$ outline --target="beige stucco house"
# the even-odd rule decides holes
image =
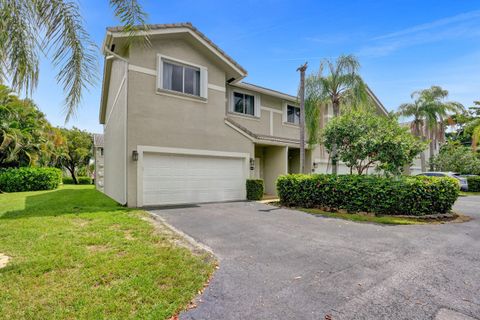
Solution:
[[[245,200],[245,182],[247,178],[260,178],[265,180],[266,193],[275,194],[275,180],[280,174],[299,172],[299,111],[297,97],[244,82],[248,72],[188,22],[177,24],[149,25],[150,46],[136,41],[127,47],[128,35],[119,27],[108,28],[104,44],[105,62],[100,114],[100,121],[104,126],[104,192],[120,203],[133,207],[235,200]],[[306,151],[306,171],[311,172],[327,172],[328,154],[319,146]],[[324,126],[332,114],[331,107],[326,107],[319,126]],[[387,112],[372,93],[380,113]],[[340,171],[348,169],[341,166]]]

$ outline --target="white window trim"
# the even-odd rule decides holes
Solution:
[[[284,125],[288,125],[298,127],[299,125],[299,124],[288,122],[288,114],[287,109],[288,111],[288,105],[293,106],[299,108],[299,106],[295,104],[290,102],[284,101],[283,104],[283,117],[282,121]]]
[[[260,95],[256,94],[256,93],[245,90],[234,88],[236,89],[231,89],[229,95],[229,106],[228,110],[230,114],[231,113],[235,115],[244,117],[249,118],[260,118],[261,114],[261,104]],[[236,112],[234,110],[234,95],[235,91],[237,93],[249,95],[254,97],[254,115]]]
[[[172,95],[176,95],[195,99],[206,100],[208,99],[208,69],[204,66],[196,64],[186,61],[164,55],[160,54],[157,54],[157,92],[162,93],[166,93]],[[195,95],[177,91],[173,90],[163,89],[163,61],[169,61],[175,64],[175,63],[196,68],[200,70],[200,96]]]

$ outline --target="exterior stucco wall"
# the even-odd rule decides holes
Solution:
[[[287,156],[288,148],[286,147],[269,146],[264,148],[263,154],[264,158],[264,165],[263,172],[265,188],[265,193],[272,195],[276,195],[276,186],[275,182],[279,175],[286,174],[288,169],[288,154]]]
[[[94,148],[95,156],[94,154],[95,160],[95,183],[96,189],[102,192],[104,192],[104,156],[102,152],[103,147],[96,147]]]
[[[128,74],[128,143],[127,154],[131,154],[140,145],[148,146],[167,147],[248,153],[254,155],[254,144],[244,136],[225,124],[225,105],[226,93],[219,90],[209,89],[207,101],[186,100],[176,96],[168,96],[156,92],[156,76],[130,70]],[[134,48],[130,54],[130,63],[150,68],[156,66],[156,57],[158,53],[207,67],[208,71],[208,82],[217,86],[225,87],[225,73],[205,56],[185,41],[179,40],[153,42],[152,48]],[[132,207],[136,206],[137,190],[137,163],[129,157],[128,162],[128,205]]]
[[[241,89],[232,86],[228,87],[227,103],[228,117],[231,117],[233,120],[246,128],[256,134],[268,135],[287,138],[299,138],[299,129],[298,125],[283,123],[283,109],[285,104],[285,100],[254,91],[241,88]],[[260,102],[260,117],[247,116],[232,112],[231,101],[233,91],[244,92],[258,97],[258,101]],[[291,101],[289,104],[293,104]]]
[[[104,129],[104,160],[105,164],[104,171],[104,193],[118,202],[122,204],[126,204],[126,197],[125,193],[126,187],[126,178],[125,174],[126,170],[126,136],[127,82],[126,77],[127,63],[121,60],[113,60],[112,65]]]

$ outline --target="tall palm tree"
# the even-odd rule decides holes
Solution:
[[[308,140],[309,144],[318,142],[318,118],[321,113],[317,111],[326,105],[331,105],[333,110],[333,116],[339,116],[341,107],[345,105],[366,102],[368,99],[367,88],[359,74],[360,65],[356,57],[352,55],[342,55],[334,61],[326,59],[321,62],[320,68],[318,73],[310,75],[306,80],[306,98],[305,105],[307,118],[306,123],[308,134]],[[336,145],[334,146],[331,155],[332,173],[336,174],[338,170]]]
[[[416,136],[424,139],[423,129],[425,126],[425,113],[424,106],[420,100],[416,99],[413,103],[405,103],[399,106],[398,111],[398,115],[405,117],[414,117],[410,124],[411,132]],[[420,153],[421,163],[421,167],[422,173],[426,168],[426,161],[424,152],[423,151]],[[415,96],[412,94],[412,98]]]
[[[10,81],[14,90],[29,93],[37,87],[39,72],[39,57],[43,55],[47,56],[58,70],[56,78],[58,83],[63,86],[65,97],[65,104],[66,122],[77,109],[85,89],[96,82],[98,73],[96,53],[97,49],[84,27],[84,22],[80,15],[79,5],[76,0],[0,0],[0,57],[1,61],[0,82]],[[137,0],[108,0],[115,14],[126,28],[132,35],[136,30],[136,25],[145,25],[146,16]]]
[[[432,87],[418,91],[413,92],[411,96],[415,102],[400,105],[398,113],[402,116],[413,117],[411,124],[413,134],[430,140],[429,147],[429,160],[430,170],[433,170],[433,160],[435,149],[438,143],[444,142],[445,132],[445,127],[444,120],[450,117],[450,113],[462,113],[466,111],[463,105],[454,101],[445,101],[448,96],[448,91],[438,86],[432,86]],[[421,152],[421,168],[423,172],[426,169],[424,152]]]
[[[428,136],[430,140],[429,161],[430,170],[433,170],[433,161],[435,149],[438,143],[444,142],[445,134],[445,129],[444,120],[450,117],[450,114],[455,113],[465,113],[465,108],[461,103],[453,101],[445,101],[448,97],[448,91],[438,86],[433,86],[419,92],[421,98],[424,102],[425,106],[426,122],[426,128]]]

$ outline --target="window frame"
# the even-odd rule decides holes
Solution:
[[[236,116],[238,116],[250,118],[256,118],[256,119],[260,118],[260,112],[261,108],[260,103],[260,99],[259,95],[253,92],[248,91],[235,88],[232,88],[230,93],[229,95],[230,99],[228,111],[232,114]],[[245,113],[243,113],[235,111],[235,93],[240,94],[244,96],[243,100],[245,101],[245,97],[246,95],[254,97],[253,98],[253,114]],[[244,111],[245,109],[245,102],[244,104]]]
[[[290,101],[284,101],[283,104],[283,124],[286,125],[298,127],[299,125],[299,123],[289,122],[288,119],[288,106],[294,107],[299,109],[300,107],[294,103]]]
[[[293,125],[297,125],[297,127],[300,123],[300,107],[293,104],[288,104],[287,102],[286,107],[286,123]],[[288,108],[290,107],[296,109],[298,109],[299,114],[298,117],[298,122],[299,123],[295,122],[295,112],[294,115],[294,122],[292,122],[288,120]]]
[[[157,93],[164,93],[168,95],[170,94],[187,98],[191,99],[207,101],[208,97],[208,70],[206,67],[189,62],[167,56],[161,54],[157,54]],[[181,66],[182,68],[182,91],[178,91],[164,88],[163,82],[164,62],[174,65]],[[199,95],[191,94],[185,92],[185,72],[186,68],[197,69],[199,72]]]

